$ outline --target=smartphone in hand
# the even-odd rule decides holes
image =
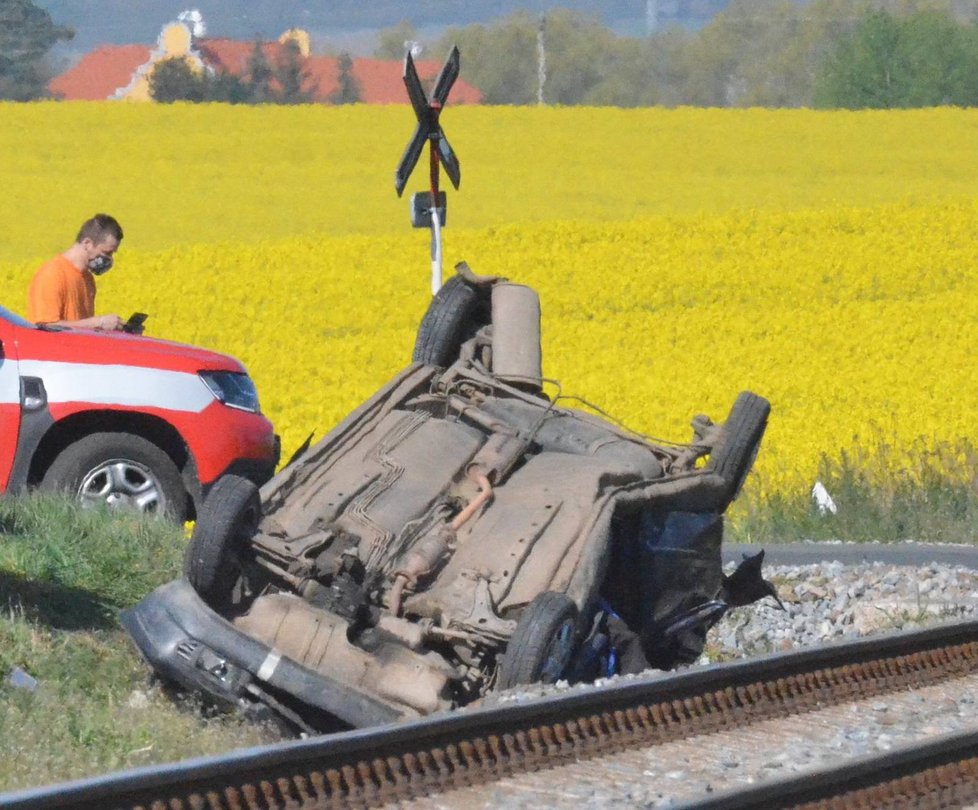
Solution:
[[[138,312],[134,312],[122,326],[122,331],[133,334],[140,334],[143,330],[143,324],[148,316],[146,313]]]

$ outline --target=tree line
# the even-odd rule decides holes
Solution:
[[[435,42],[421,43],[432,58],[443,58],[453,44],[459,44],[463,58],[463,76],[482,91],[488,104],[580,104],[621,106],[800,107],[850,108],[978,105],[978,0],[811,0],[801,4],[788,0],[734,0],[698,32],[674,27],[644,38],[619,37],[588,15],[558,9],[541,17],[518,12],[491,24],[450,29]],[[404,23],[380,33],[376,55],[391,58],[403,55],[403,42],[419,40],[411,25]]]
[[[618,36],[590,15],[559,8],[538,17],[521,11],[488,23],[449,29],[435,41],[424,42],[408,22],[378,32],[375,57],[401,60],[409,46],[427,58],[444,59],[453,43],[461,47],[464,78],[483,92],[486,103],[635,106],[662,106],[878,108],[944,105],[978,106],[978,0],[753,0],[733,0],[698,32],[674,27],[643,38]],[[297,45],[288,41],[270,62],[259,39],[242,75],[197,70],[184,60],[163,60],[150,77],[151,94],[159,101],[219,101],[231,103],[306,103],[315,92]],[[45,96],[50,70],[44,58],[53,45],[73,35],[29,0],[0,0],[0,99],[28,100]],[[339,54],[339,86],[330,101],[346,104],[360,100],[349,53]]]
[[[297,42],[287,38],[277,50],[276,56],[272,59],[267,56],[264,41],[256,39],[243,72],[239,74],[221,70],[215,71],[200,70],[180,56],[161,60],[153,69],[149,76],[149,92],[154,101],[165,103],[178,101],[201,102],[222,102],[234,104],[299,104],[313,102],[317,88],[306,69],[304,57]],[[337,58],[338,81],[336,89],[330,94],[329,101],[334,104],[355,103],[361,99],[359,87],[352,73],[353,60],[349,53],[343,52]]]

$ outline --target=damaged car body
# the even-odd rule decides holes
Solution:
[[[721,563],[722,518],[752,466],[770,411],[765,398],[741,392],[724,423],[696,415],[690,443],[674,445],[648,440],[592,413],[561,406],[559,397],[545,396],[541,367],[539,298],[529,287],[461,270],[438,292],[421,323],[413,361],[318,443],[306,448],[260,490],[244,479],[231,479],[214,488],[200,512],[185,560],[185,577],[161,587],[121,617],[143,655],[164,678],[246,711],[264,712],[306,731],[370,726],[465,705],[494,690],[540,681],[586,681],[607,675],[692,662],[702,653],[707,630],[731,607],[775,593],[760,574],[760,555],[726,576]]]

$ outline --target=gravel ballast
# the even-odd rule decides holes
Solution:
[[[878,562],[849,565],[835,561],[819,564],[765,566],[765,576],[775,584],[784,606],[784,611],[770,597],[756,604],[731,610],[709,634],[706,660],[726,660],[764,653],[808,647],[843,638],[923,626],[940,622],[974,617],[978,608],[978,571],[959,565],[930,564],[919,566],[898,566]]]
[[[547,782],[546,773],[493,786],[469,806],[538,807],[540,796],[547,795],[548,806],[593,808],[611,806],[668,807],[746,785],[791,776],[855,757],[880,754],[936,736],[971,728],[978,699],[978,678],[971,676],[908,693],[887,695],[834,709],[813,728],[807,716],[761,723],[748,732],[749,745],[740,731],[676,741],[641,752],[620,754],[591,763],[582,762],[564,774],[559,787]],[[970,565],[929,562],[911,565],[874,561],[852,562],[860,553],[843,550],[850,562],[830,561],[813,563],[764,565],[764,575],[776,585],[784,610],[771,598],[732,610],[709,632],[706,649],[696,666],[821,645],[830,642],[974,618],[978,612],[978,549],[951,550],[949,559],[974,559]],[[484,703],[516,701],[588,686],[559,683],[549,687],[527,686],[489,697]],[[601,685],[658,674],[652,670],[640,676],[618,676],[597,682]],[[728,555],[728,574],[739,556]],[[903,550],[901,560],[921,556]]]
[[[801,564],[764,564],[764,576],[776,585],[784,610],[771,598],[731,610],[709,632],[704,653],[694,666],[736,660],[763,654],[806,648],[829,642],[974,618],[978,613],[978,548],[947,546],[945,558],[973,560],[970,565],[932,562],[915,565],[898,565],[880,561],[842,562],[838,560]],[[903,547],[867,546],[863,544],[806,544],[808,558],[821,550],[851,560],[875,554],[905,559],[930,556]],[[480,705],[519,700],[588,687],[584,685],[569,687],[564,681],[550,686],[535,684],[488,695]],[[727,554],[726,573],[732,572],[741,554]],[[635,676],[617,676],[597,681],[600,685]],[[655,675],[658,671],[649,670],[641,676]],[[770,556],[777,558],[777,547]]]

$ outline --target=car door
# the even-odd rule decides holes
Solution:
[[[6,491],[9,485],[11,473],[17,449],[21,423],[21,386],[17,350],[17,342],[16,335],[19,328],[12,314],[0,307],[0,491]]]

